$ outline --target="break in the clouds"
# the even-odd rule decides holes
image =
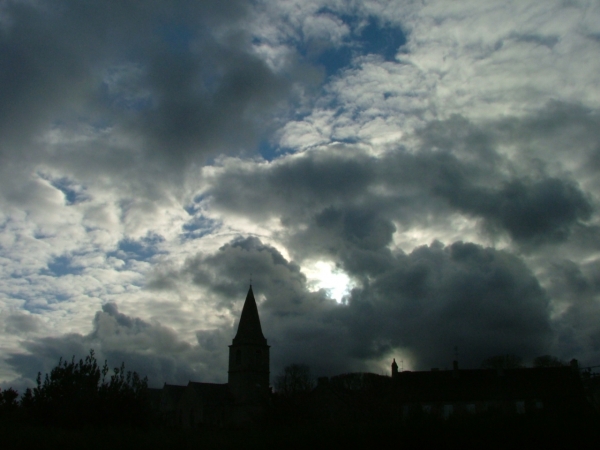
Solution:
[[[406,368],[446,367],[458,346],[461,366],[477,367],[482,359],[500,353],[519,353],[525,360],[547,353],[595,366],[600,358],[599,229],[600,93],[598,89],[600,10],[595,1],[458,1],[398,2],[276,1],[194,2],[46,1],[10,0],[0,5],[0,381],[24,386],[63,357],[84,356],[93,347],[100,357],[148,375],[151,383],[225,380],[226,354],[249,282],[252,278],[265,333],[272,347],[273,374],[292,362],[311,364],[315,372],[386,371],[391,357],[403,358]]]

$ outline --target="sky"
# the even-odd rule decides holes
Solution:
[[[388,375],[394,357],[405,371],[452,367],[453,358],[464,368],[478,368],[486,357],[516,353],[526,363],[545,353],[586,366],[600,365],[600,2],[589,0],[394,0],[262,0],[242,1],[4,0],[0,2],[0,387],[26,388],[63,358],[82,358],[93,348],[99,360],[148,375],[150,386],[193,381],[226,382],[228,350],[251,281],[270,349],[272,378],[290,363],[307,363],[315,376],[364,371]]]

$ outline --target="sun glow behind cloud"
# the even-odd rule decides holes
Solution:
[[[337,268],[333,262],[318,261],[303,267],[303,271],[307,277],[308,281],[307,284],[312,291],[317,291],[321,289],[326,291],[329,297],[339,303],[343,303],[345,298],[349,295],[351,289],[355,286],[352,280],[341,270]]]

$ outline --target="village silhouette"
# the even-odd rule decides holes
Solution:
[[[275,379],[275,391],[270,385],[270,347],[263,333],[254,293],[250,285],[243,307],[236,335],[229,346],[228,382],[221,384],[191,381],[186,385],[165,384],[161,389],[147,388],[147,380],[121,366],[110,375],[107,365],[99,367],[93,351],[83,360],[60,361],[50,374],[38,376],[37,387],[28,390],[20,397],[12,388],[0,392],[0,426],[3,430],[5,448],[24,448],[39,439],[46,444],[62,436],[58,430],[68,430],[76,448],[92,448],[115,445],[104,432],[90,430],[118,429],[114,436],[126,435],[150,448],[187,447],[228,448],[242,444],[247,448],[264,448],[284,445],[299,448],[339,445],[370,446],[376,443],[401,442],[404,447],[444,447],[485,445],[492,448],[527,443],[531,445],[559,444],[568,447],[595,441],[600,437],[600,378],[573,359],[568,365],[548,355],[537,358],[533,368],[523,368],[515,355],[501,355],[487,359],[480,369],[463,370],[455,360],[451,370],[402,371],[394,358],[391,364],[391,376],[368,373],[350,373],[313,380],[308,365],[290,364]]]

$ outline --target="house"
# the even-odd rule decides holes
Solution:
[[[512,414],[522,414],[542,411],[551,412],[565,412],[571,409],[580,408],[585,404],[583,388],[576,365],[569,367],[554,367],[538,368],[459,370],[456,361],[452,370],[444,371],[435,370],[427,372],[397,372],[393,378],[393,394],[395,403],[402,406],[402,417],[417,409],[447,418],[456,414],[489,413]]]
[[[575,359],[569,367],[528,368],[497,370],[482,369],[476,370],[459,370],[456,361],[452,370],[410,371],[399,372],[396,363],[392,362],[392,377],[367,373],[354,373],[320,378],[317,386],[308,401],[316,419],[329,421],[405,419],[416,414],[426,414],[446,419],[455,416],[475,414],[503,415],[540,413],[567,414],[587,408],[583,386]]]

